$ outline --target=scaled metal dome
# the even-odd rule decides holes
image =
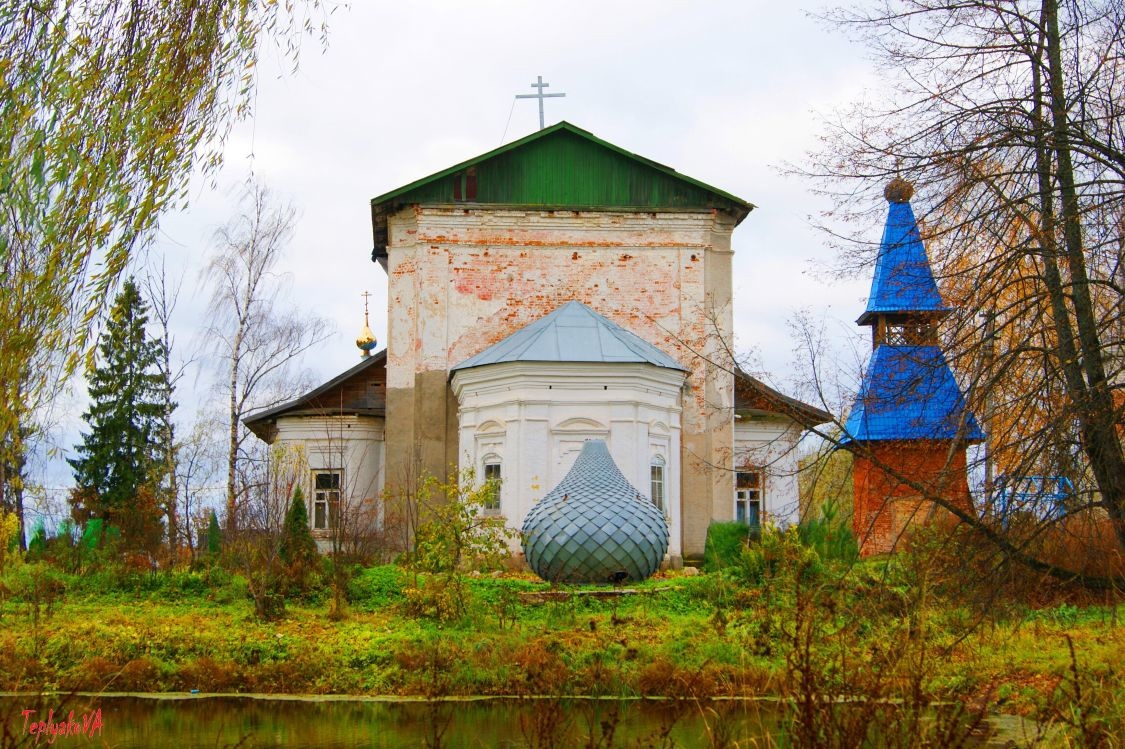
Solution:
[[[586,442],[574,465],[561,482],[531,509],[523,524],[523,547],[527,563],[538,575],[549,582],[600,583],[644,580],[658,569],[669,545],[668,525],[661,511],[631,485],[615,464],[603,440],[591,440]]]

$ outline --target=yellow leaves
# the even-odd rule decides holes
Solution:
[[[20,525],[17,516],[13,513],[0,511],[0,572],[4,571],[10,564],[19,562],[21,558],[18,545],[15,543],[20,531]]]

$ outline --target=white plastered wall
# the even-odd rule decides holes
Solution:
[[[734,431],[735,469],[751,466],[763,470],[764,494],[763,510],[767,519],[783,527],[797,523],[799,519],[799,501],[797,444],[801,435],[801,427],[786,417],[758,415],[740,415],[735,418]],[[734,500],[733,494],[731,498],[732,508]]]
[[[453,388],[459,402],[459,454],[462,468],[472,466],[480,478],[486,457],[497,456],[502,462],[501,513],[517,531],[533,505],[558,484],[572,466],[586,439],[604,439],[616,464],[634,487],[646,497],[650,492],[650,468],[655,454],[665,461],[665,495],[670,534],[669,557],[682,557],[681,534],[682,522],[680,446],[681,394],[685,373],[646,364],[608,363],[540,363],[508,362],[458,371],[453,376]]]
[[[342,470],[342,501],[353,507],[377,508],[375,501],[381,494],[384,483],[383,467],[385,460],[384,421],[382,417],[349,415],[345,416],[324,416],[293,415],[278,417],[276,424],[277,432],[273,445],[291,450],[303,456],[306,463],[303,487],[307,503],[311,504],[313,495],[312,474],[319,470]],[[376,512],[371,515],[381,522]]]

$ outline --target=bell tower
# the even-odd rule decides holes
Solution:
[[[940,496],[968,511],[973,507],[967,484],[966,445],[983,440],[983,434],[972,414],[966,410],[964,398],[940,348],[938,330],[940,322],[952,311],[941,299],[910,203],[914,187],[897,177],[884,190],[889,208],[867,306],[856,324],[871,327],[872,353],[859,391],[845,427],[844,445],[853,450],[854,513],[853,526],[863,556],[893,551],[910,525],[950,514],[925,496]]]

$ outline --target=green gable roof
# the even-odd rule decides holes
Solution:
[[[647,210],[716,209],[732,214],[739,223],[755,206],[728,193],[681,174],[668,167],[624,150],[564,121],[372,199],[371,204],[375,260],[386,256],[388,216],[408,204],[447,204],[529,206],[570,209]]]

